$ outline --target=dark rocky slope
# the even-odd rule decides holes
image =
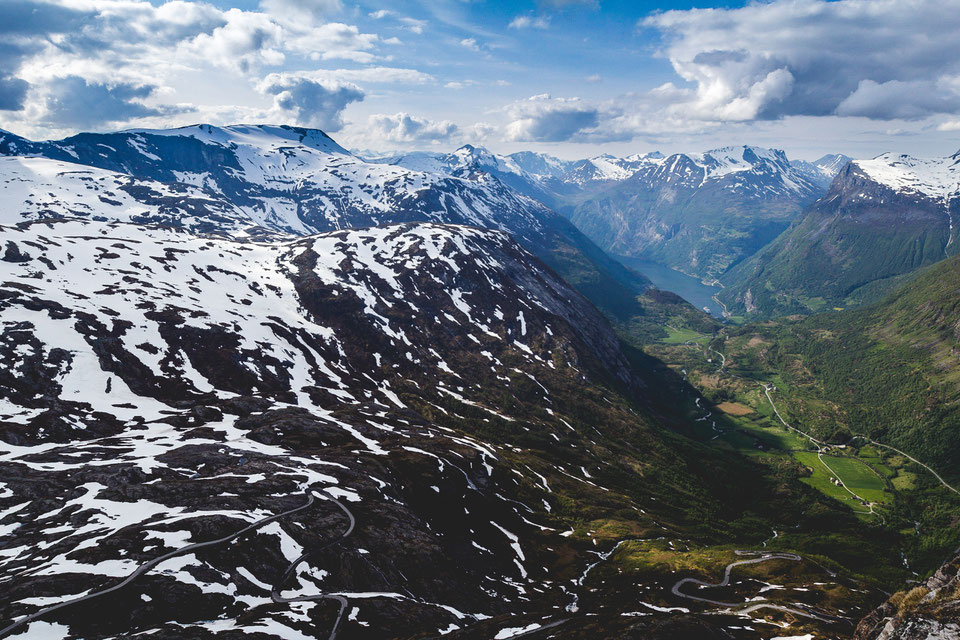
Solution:
[[[600,520],[645,536],[676,535],[688,512],[716,526],[742,513],[765,490],[747,468],[733,469],[723,487],[711,487],[713,477],[729,463],[719,455],[657,427],[670,415],[631,365],[599,312],[504,234],[465,227],[422,224],[337,232],[292,241],[238,242],[128,224],[52,221],[3,228],[7,243],[0,278],[0,438],[5,442],[0,459],[0,618],[9,621],[117,584],[146,562],[194,543],[230,536],[249,527],[243,536],[172,557],[107,596],[47,613],[25,626],[34,635],[100,638],[146,631],[158,637],[246,637],[252,633],[289,637],[324,637],[336,626],[343,637],[416,637],[484,623],[486,629],[510,628],[517,615],[558,616],[579,597],[576,579],[595,559],[592,523]],[[350,513],[357,525],[343,540]]]

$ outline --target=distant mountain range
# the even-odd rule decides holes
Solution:
[[[893,154],[857,161],[835,153],[813,162],[791,160],[781,151],[749,146],[728,147],[697,154],[637,154],[621,158],[605,155],[572,162],[529,151],[500,156],[470,144],[448,154],[419,152],[362,159],[317,130],[264,126],[215,127],[200,125],[174,130],[84,134],[58,141],[35,142],[0,131],[0,184],[0,197],[17,206],[5,208],[6,219],[75,215],[143,223],[161,223],[235,237],[268,237],[272,234],[305,234],[388,223],[424,221],[471,225],[507,231],[612,316],[627,319],[642,311],[631,301],[651,283],[607,254],[656,263],[725,287],[719,297],[730,313],[772,315],[850,306],[876,299],[916,268],[954,254],[958,157],[927,161]]]
[[[873,159],[852,161],[840,172],[825,195],[813,204],[782,236],[722,278],[727,287],[720,297],[730,308],[738,312],[770,314],[801,313],[860,304],[878,299],[914,270],[960,252],[957,236],[960,231],[960,153],[945,158],[921,159],[895,154],[884,154]]]
[[[494,175],[517,191],[548,204],[570,218],[593,241],[612,254],[653,261],[705,280],[714,280],[738,262],[752,255],[782,232],[805,207],[822,195],[837,172],[851,159],[844,155],[827,155],[815,162],[791,161],[780,151],[748,146],[723,148],[699,154],[675,154],[668,157],[656,152],[617,158],[607,154],[574,162],[525,151],[502,157],[468,145],[451,154],[416,153],[378,158],[379,162],[453,176],[475,175],[482,172]]]

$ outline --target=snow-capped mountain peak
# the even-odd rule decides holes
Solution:
[[[885,153],[869,160],[857,160],[852,163],[872,180],[895,191],[946,200],[960,193],[960,151],[957,155],[940,158],[918,158],[905,154]]]
[[[789,162],[783,150],[771,149],[748,145],[722,147],[692,156],[695,161],[706,169],[708,178],[721,176],[731,173],[750,170],[765,163],[778,167],[785,170],[789,168]]]
[[[133,129],[122,133],[144,134],[166,136],[186,136],[195,138],[205,143],[229,146],[241,146],[256,147],[266,150],[277,150],[293,146],[303,146],[322,152],[348,155],[352,154],[319,129],[297,127],[286,125],[254,125],[242,124],[223,126],[217,126],[206,124],[199,124],[171,129]]]
[[[527,151],[512,153],[508,156],[521,168],[527,173],[540,179],[544,179],[548,178],[559,179],[563,177],[569,169],[572,162],[564,160],[545,154]]]

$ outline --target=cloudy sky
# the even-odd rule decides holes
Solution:
[[[451,149],[469,141],[501,152],[534,149],[569,158],[609,153],[697,151],[728,144],[750,143],[785,148],[793,157],[812,158],[829,151],[864,157],[890,150],[930,156],[953,154],[960,143],[960,0],[775,0],[771,1],[457,0],[208,0],[0,0],[0,127],[39,140],[86,130],[176,126],[194,123],[270,122],[323,128],[347,147],[359,149]]]

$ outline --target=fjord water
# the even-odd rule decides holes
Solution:
[[[721,317],[721,306],[711,297],[721,290],[719,286],[705,285],[698,279],[661,264],[625,256],[613,256],[626,266],[639,272],[651,280],[657,288],[678,294],[699,309],[703,310],[717,317]]]

